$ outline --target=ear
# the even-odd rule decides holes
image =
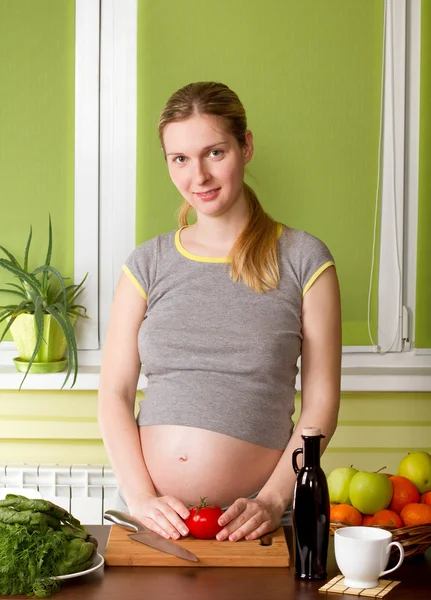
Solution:
[[[245,141],[243,149],[245,164],[249,163],[251,160],[253,156],[254,149],[253,142],[253,135],[251,131],[247,130],[245,134]]]

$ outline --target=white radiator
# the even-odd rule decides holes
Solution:
[[[0,488],[24,488],[36,490],[41,494],[43,498],[63,507],[84,524],[96,524],[109,523],[102,518],[104,511],[115,507],[115,499],[118,489],[118,485],[112,469],[105,465],[70,465],[48,464],[12,463],[0,463]]]

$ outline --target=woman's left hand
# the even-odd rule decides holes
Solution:
[[[239,498],[229,507],[219,519],[219,524],[223,525],[223,529],[217,534],[216,538],[219,542],[229,538],[229,541],[237,541],[243,538],[247,540],[256,539],[261,536],[276,529],[280,524],[281,518],[284,511],[284,507],[258,497],[254,498]]]

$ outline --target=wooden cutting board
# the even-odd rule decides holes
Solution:
[[[106,566],[150,566],[207,567],[288,567],[290,563],[289,552],[282,527],[258,540],[242,540],[235,542],[211,540],[199,540],[190,536],[173,542],[187,549],[196,555],[199,559],[198,563],[188,561],[157,550],[130,538],[126,529],[112,524],[104,556]]]

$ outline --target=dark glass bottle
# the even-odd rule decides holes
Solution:
[[[320,439],[324,437],[319,428],[308,427],[302,430],[303,447],[295,450],[292,456],[292,464],[297,477],[294,492],[292,515],[292,520],[294,537],[295,565],[295,577],[307,580],[323,579],[327,578],[326,567],[329,536],[330,510],[329,493],[325,474],[320,466]],[[299,469],[297,463],[298,454],[303,454],[303,467]]]

